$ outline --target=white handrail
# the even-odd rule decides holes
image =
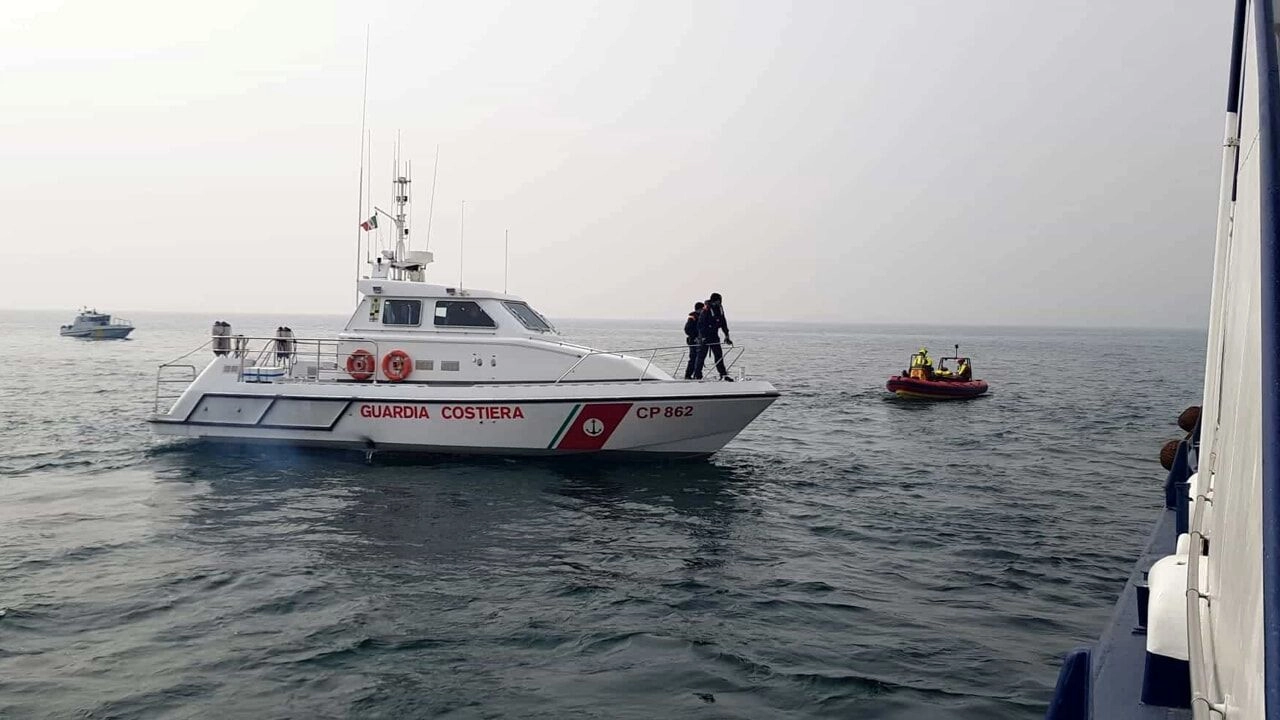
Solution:
[[[329,345],[336,364],[339,354],[338,349],[344,343],[359,346],[372,346],[375,368],[372,382],[377,383],[376,369],[382,358],[379,342],[361,338],[282,338],[275,336],[213,335],[209,340],[178,357],[157,366],[155,407],[158,414],[161,399],[161,388],[163,384],[191,383],[197,374],[194,365],[182,362],[196,353],[211,347],[217,348],[216,342],[224,339],[227,343],[224,349],[215,349],[215,353],[231,355],[239,361],[237,380],[243,380],[245,368],[253,354],[252,366],[260,364],[266,356],[279,352],[287,352],[291,359],[303,354],[302,346],[314,344],[316,371],[314,378],[306,378],[317,382],[321,380],[322,359],[331,353],[324,348]],[[163,378],[164,371],[171,368],[189,369],[193,375],[189,378]],[[281,351],[276,343],[281,340],[291,341],[292,347],[289,351]],[[252,348],[252,342],[263,342],[256,352]]]
[[[554,381],[554,385],[562,382],[589,358],[595,356],[615,355],[619,357],[625,357],[629,355],[638,360],[634,355],[640,353],[650,353],[649,360],[641,372],[638,379],[643,380],[658,352],[679,350],[682,354],[689,352],[690,346],[686,344],[679,346],[666,346],[621,350],[591,350],[580,356],[576,362],[572,365]],[[741,346],[731,345],[728,354],[734,353],[726,365],[726,370],[730,370],[746,350]],[[713,343],[718,346],[725,343]]]
[[[293,337],[229,335],[231,336],[214,336],[233,340],[231,352],[240,360],[240,375],[239,379],[243,379],[244,370],[251,354],[253,357],[252,366],[259,365],[272,354],[284,354],[292,360],[304,353],[304,346],[315,346],[316,376],[310,379],[319,382],[322,359],[332,356],[336,365],[340,355],[339,349],[344,345],[353,345],[358,348],[370,347],[373,352],[375,371],[372,377],[372,383],[378,383],[376,370],[383,358],[379,341],[365,338],[301,338]],[[290,342],[290,350],[280,350],[280,341]],[[250,344],[259,340],[262,344],[255,353]]]
[[[1209,664],[1204,652],[1202,621],[1202,609],[1211,602],[1209,595],[1200,588],[1200,567],[1205,537],[1202,531],[1206,507],[1212,504],[1212,490],[1210,487],[1195,497],[1195,508],[1189,529],[1186,601],[1189,664],[1192,693],[1191,704],[1193,720],[1209,720],[1212,714],[1222,717],[1226,716],[1225,705],[1215,699],[1218,693],[1216,677],[1210,678],[1208,672]]]

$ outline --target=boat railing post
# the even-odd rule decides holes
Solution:
[[[657,353],[662,348],[654,348],[651,352],[648,360],[638,379],[639,381],[643,381],[645,376],[647,375],[648,370],[652,365]]]
[[[726,370],[730,370],[737,364],[745,350],[745,347],[734,346],[732,349],[733,354],[726,367]]]
[[[597,351],[589,351],[582,356],[560,376],[557,379],[553,384],[558,384],[566,378],[570,374],[574,372],[588,357],[597,354]]]

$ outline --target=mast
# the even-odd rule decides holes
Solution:
[[[402,262],[406,260],[406,247],[409,237],[406,208],[410,200],[410,179],[407,165],[402,168],[400,158],[400,150],[398,142],[396,157],[394,179],[394,198],[395,208],[394,223],[396,235],[395,252],[395,260]]]
[[[432,253],[428,251],[410,251],[411,235],[410,230],[412,206],[411,188],[412,178],[411,161],[401,161],[402,148],[398,136],[393,152],[393,166],[392,177],[394,206],[391,213],[374,205],[373,211],[391,221],[390,232],[394,234],[394,245],[388,237],[388,249],[381,251],[376,258],[377,268],[386,268],[386,274],[379,277],[417,282],[423,281],[425,268],[432,260]]]

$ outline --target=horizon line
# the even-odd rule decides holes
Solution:
[[[1207,333],[1208,325],[1124,325],[1038,324],[1026,322],[988,323],[948,323],[942,322],[854,320],[787,318],[778,319],[758,318],[737,318],[734,323],[757,324],[773,324],[796,323],[806,325],[823,325],[885,327],[909,327],[932,328],[945,327],[978,329],[985,328],[1085,330],[1134,330],[1199,331]],[[247,311],[233,311],[222,314],[228,316],[270,317],[274,316],[349,317],[347,313],[302,311],[271,313]],[[668,322],[671,318],[661,317],[566,317],[558,318],[557,322]],[[137,313],[159,315],[200,315],[206,311],[160,310],[132,310],[125,308],[123,314]],[[67,312],[62,308],[26,308],[0,307],[0,312]]]

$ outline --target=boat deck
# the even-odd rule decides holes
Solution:
[[[1114,614],[1093,650],[1090,682],[1092,689],[1092,720],[1190,720],[1191,710],[1144,705],[1140,702],[1146,649],[1146,633],[1138,628],[1138,604],[1136,587],[1144,582],[1146,572],[1155,561],[1173,552],[1176,546],[1175,523],[1175,509],[1163,509],[1142,554],[1135,565],[1117,603]]]

